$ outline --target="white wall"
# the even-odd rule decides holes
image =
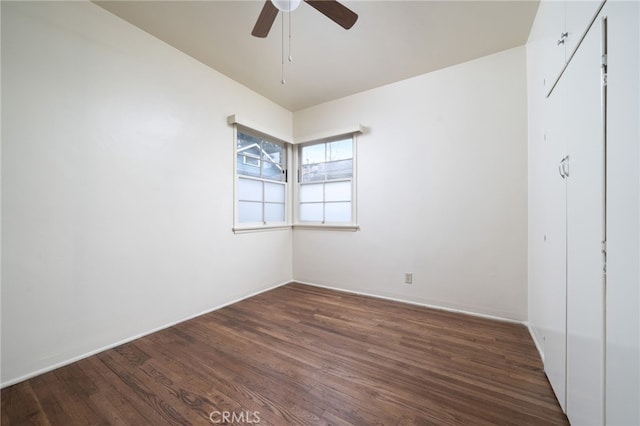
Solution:
[[[358,142],[358,210],[359,232],[296,230],[294,234],[294,279],[301,281],[517,320],[525,320],[527,315],[527,130],[525,48],[520,47],[294,113],[294,137],[299,139],[331,128],[340,129],[359,122],[371,129]],[[414,273],[413,285],[404,284],[404,272]]]
[[[544,360],[543,331],[546,316],[543,308],[545,304],[545,287],[540,284],[544,279],[544,271],[541,267],[543,260],[543,250],[539,247],[543,243],[533,238],[537,235],[545,234],[542,208],[535,207],[535,213],[532,206],[539,206],[543,197],[544,185],[533,178],[541,173],[539,165],[544,153],[539,149],[539,144],[534,144],[530,142],[528,150],[528,207],[529,211],[528,216],[528,319],[533,337]],[[540,57],[540,51],[527,44],[528,90],[528,102],[531,106],[533,94],[540,93],[538,101],[542,105],[543,90],[533,90],[533,86],[541,80],[531,78],[532,62],[536,57]],[[543,132],[542,115],[541,111],[529,107],[528,114],[529,141],[540,140]],[[538,77],[542,77],[541,70]],[[533,310],[532,307],[540,307]],[[530,160],[537,157],[537,160]]]
[[[292,135],[291,113],[88,2],[2,2],[2,381],[4,385],[44,369],[226,303],[291,279],[291,230],[233,235],[233,137],[225,117],[236,112],[281,134]]]

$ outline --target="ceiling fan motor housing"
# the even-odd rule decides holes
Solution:
[[[290,12],[296,9],[300,4],[302,0],[266,0],[252,32],[252,36],[263,38],[267,36],[275,20],[278,15],[279,11]],[[340,3],[336,0],[303,0],[308,4],[321,13],[345,29],[349,29],[354,25],[358,18],[357,14]]]
[[[302,0],[271,0],[275,7],[279,10],[283,12],[290,12],[294,10],[300,5],[301,1]]]

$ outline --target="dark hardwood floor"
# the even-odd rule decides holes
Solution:
[[[1,425],[41,424],[46,425],[98,425],[225,424],[297,425],[316,424],[347,425],[411,425],[415,424],[514,425],[568,424],[543,373],[541,362],[526,327],[297,284],[290,284],[1,390]]]

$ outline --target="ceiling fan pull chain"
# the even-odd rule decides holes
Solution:
[[[285,28],[284,19],[284,12],[281,12],[282,24],[281,45],[281,84],[283,85],[286,83],[285,78],[284,66],[285,60],[284,61],[285,53],[285,36],[284,32]]]
[[[288,60],[291,64],[292,60],[292,34],[291,30],[292,26],[291,22],[292,20],[292,13],[289,13],[288,16],[289,31],[288,34],[289,41],[288,52],[289,50]],[[289,8],[291,11],[291,0],[289,0]]]

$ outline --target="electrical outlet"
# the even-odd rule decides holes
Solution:
[[[412,284],[413,278],[413,274],[411,273],[405,273],[405,284]]]

